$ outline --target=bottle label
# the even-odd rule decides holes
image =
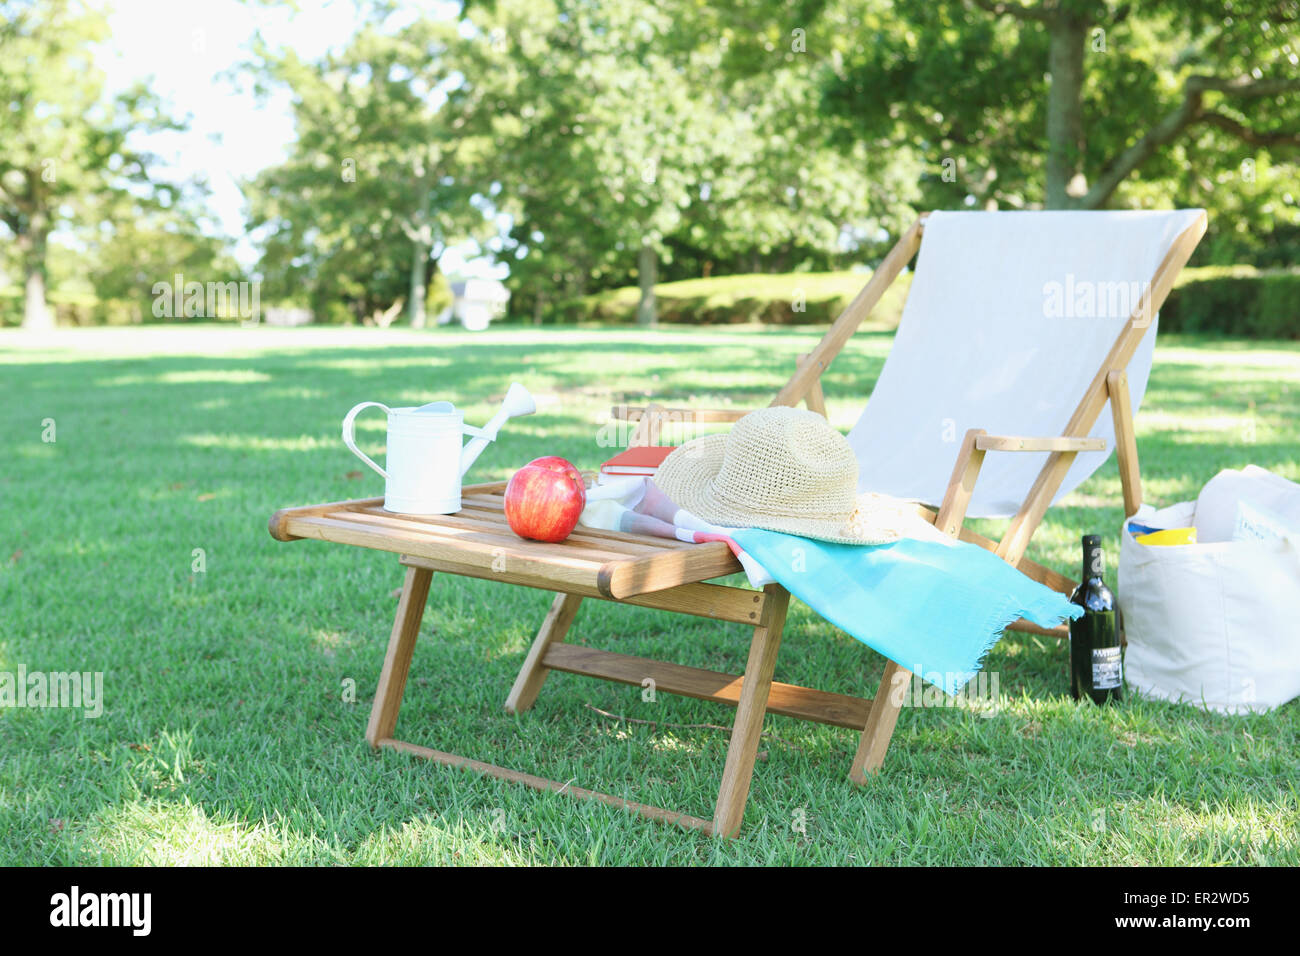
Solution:
[[[1119,688],[1122,682],[1122,668],[1121,647],[1115,647],[1096,648],[1092,649],[1092,670],[1093,678],[1092,685],[1094,690],[1101,690]]]

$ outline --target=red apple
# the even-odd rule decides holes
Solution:
[[[504,511],[511,529],[520,537],[546,542],[563,541],[575,528],[586,501],[585,485],[580,473],[573,464],[558,456],[546,456],[532,461],[516,472],[507,484],[504,496]]]

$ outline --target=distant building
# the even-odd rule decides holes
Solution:
[[[450,283],[454,301],[437,316],[437,324],[448,324],[454,319],[459,320],[467,330],[480,331],[487,328],[492,319],[503,315],[511,294],[500,281],[494,279],[473,278]]]
[[[269,307],[264,312],[265,323],[270,326],[287,327],[293,327],[305,325],[312,323],[314,319],[314,314],[310,309],[295,307]]]

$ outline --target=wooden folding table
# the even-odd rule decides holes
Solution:
[[[771,681],[789,596],[778,584],[757,590],[703,582],[743,570],[725,543],[690,544],[669,539],[579,528],[563,543],[545,544],[518,539],[505,523],[502,482],[466,487],[461,512],[444,516],[419,517],[385,512],[381,497],[286,509],[272,515],[269,531],[277,540],[318,539],[397,553],[407,571],[366,734],[368,743],[540,789],[601,801],[655,819],[723,835],[735,835],[741,824],[765,713],[776,713],[861,730],[871,721],[871,701]],[[714,816],[710,820],[639,803],[395,739],[394,733],[415,643],[435,570],[558,592],[506,701],[506,710],[516,714],[532,707],[549,671],[556,670],[635,685],[651,678],[657,690],[732,705],[737,712]],[[748,625],[754,629],[745,675],[733,675],[563,643],[583,598],[620,602]],[[853,767],[860,779],[872,755],[863,754]]]

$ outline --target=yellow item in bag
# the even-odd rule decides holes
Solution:
[[[1146,545],[1163,546],[1185,545],[1197,543],[1197,529],[1193,527],[1183,527],[1157,531],[1137,536],[1134,540],[1138,543]]]

